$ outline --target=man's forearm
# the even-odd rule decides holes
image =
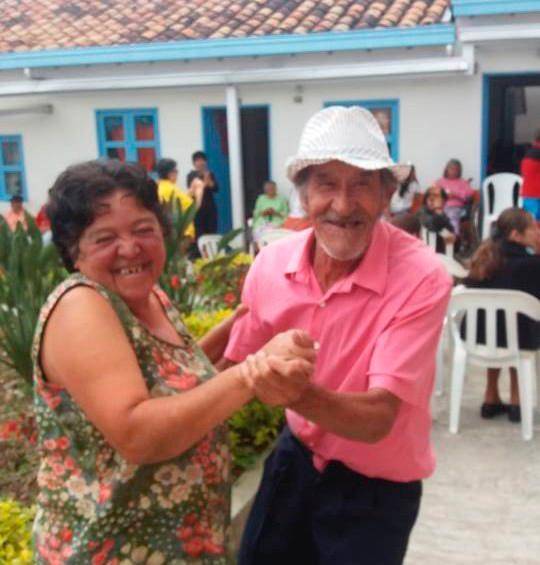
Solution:
[[[376,443],[385,437],[391,430],[401,402],[396,396],[383,389],[372,389],[363,393],[342,393],[326,390],[313,385],[308,390],[302,399],[289,408],[297,412],[307,419],[319,425],[327,431],[348,439],[370,443]]]

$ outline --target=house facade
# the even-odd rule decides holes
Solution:
[[[218,203],[220,232],[243,224],[265,179],[273,178],[285,196],[293,189],[284,174],[286,157],[294,154],[303,125],[314,112],[329,104],[360,104],[370,109],[384,129],[393,158],[414,163],[423,188],[440,176],[448,158],[460,158],[465,173],[477,186],[488,172],[515,169],[535,129],[540,128],[540,0],[487,1],[483,0],[303,1],[199,2],[195,8],[180,0],[144,3],[145,13],[107,13],[105,9],[93,15],[76,10],[78,3],[57,1],[56,12],[32,14],[42,2],[26,1],[29,15],[13,13],[0,27],[0,100],[0,210],[5,209],[12,193],[22,192],[31,211],[37,212],[57,174],[69,164],[102,156],[138,161],[151,171],[160,156],[178,160],[181,182],[189,172],[191,152],[203,148],[219,181]],[[166,4],[171,12],[159,15],[157,7]],[[149,25],[130,26],[138,20]]]

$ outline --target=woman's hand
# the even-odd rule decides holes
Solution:
[[[249,389],[264,403],[273,406],[289,406],[301,400],[310,385],[310,379],[313,373],[314,365],[302,358],[289,359],[276,355],[268,355],[262,350],[250,356],[241,364],[242,375]]]

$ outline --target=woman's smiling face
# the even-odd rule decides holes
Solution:
[[[130,306],[146,301],[154,285],[158,280],[164,268],[166,256],[162,229],[158,220],[154,213],[141,205],[129,192],[120,188],[98,202],[96,216],[92,224],[85,229],[79,241],[75,267],[84,275],[118,295]]]

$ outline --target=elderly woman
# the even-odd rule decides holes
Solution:
[[[229,456],[225,420],[252,398],[251,384],[257,370],[277,372],[283,379],[308,380],[314,358],[312,343],[304,332],[281,334],[261,349],[268,363],[257,369],[242,363],[217,374],[212,363],[220,357],[232,322],[225,324],[198,345],[184,328],[179,313],[156,284],[165,264],[164,236],[168,225],[158,202],[156,185],[139,166],[111,161],[92,161],[69,168],[58,177],[50,192],[48,208],[55,243],[71,276],[52,293],[41,312],[34,345],[35,375],[35,401],[42,458],[38,478],[40,489],[34,531],[37,562],[42,563],[173,563],[196,559],[198,563],[224,563],[230,497]]]
[[[256,201],[253,213],[253,236],[255,241],[258,242],[261,236],[269,230],[281,227],[288,215],[289,209],[287,200],[277,192],[277,184],[273,181],[269,180],[264,183],[263,190],[263,194],[259,195]]]

